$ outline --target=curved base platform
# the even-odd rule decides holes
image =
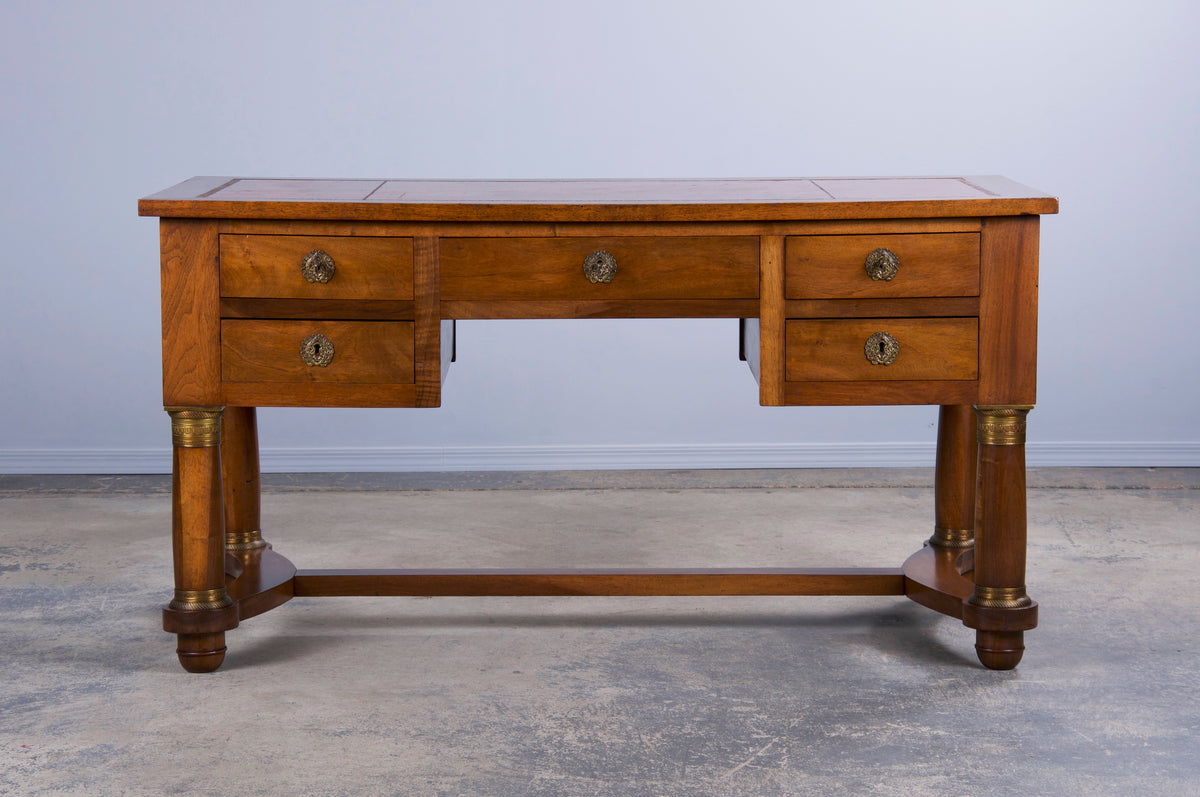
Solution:
[[[914,601],[935,611],[961,620],[963,615],[962,606],[973,595],[975,583],[970,576],[974,569],[974,552],[972,548],[943,548],[927,545],[908,558],[902,568],[905,578],[905,595]]]
[[[279,606],[291,599],[294,594],[293,582],[297,571],[290,561],[274,551],[270,544],[260,548],[226,555],[226,592],[238,608],[238,618],[243,620],[263,613]]]
[[[232,602],[218,608],[179,609],[168,606],[163,609],[163,630],[178,635],[177,655],[181,665],[187,672],[198,673],[213,672],[223,664],[226,652],[225,632],[237,627],[240,621],[268,611],[290,600],[293,595],[293,581],[296,571],[290,562],[267,546],[258,549],[239,552],[240,557],[228,553],[225,558],[226,593]]]
[[[974,549],[944,548],[928,545],[911,556],[903,566],[906,585],[905,594],[913,600],[931,609],[958,619],[977,632],[976,650],[980,662],[989,669],[1006,670],[1016,668],[1024,653],[1023,632],[1037,626],[1037,604],[1031,601],[1026,605],[1011,607],[982,606],[971,601],[976,591],[973,578],[974,562]]]

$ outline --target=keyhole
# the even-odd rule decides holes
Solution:
[[[320,356],[321,349],[321,345],[318,343],[314,343],[314,355],[318,357]],[[881,352],[882,350],[882,343],[881,345]]]
[[[882,340],[878,342],[878,347],[880,358],[885,354],[885,344]]]

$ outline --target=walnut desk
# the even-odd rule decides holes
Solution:
[[[179,660],[189,672],[214,671],[225,658],[225,631],[298,595],[905,595],[976,630],[976,653],[987,668],[1013,668],[1023,654],[1023,632],[1036,626],[1037,606],[1026,594],[1025,417],[1034,403],[1039,215],[1057,212],[1057,199],[999,177],[872,179],[475,181],[241,179],[200,177],[139,201],[140,215],[160,217],[164,402],[172,420],[174,599],[164,608],[164,629],[177,635]],[[559,570],[298,570],[262,539],[256,407],[437,407],[449,362],[456,318],[730,317],[740,319],[741,353],[759,384],[761,405],[939,405],[933,535],[912,557],[895,569]]]

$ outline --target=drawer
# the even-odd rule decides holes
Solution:
[[[933,380],[974,380],[978,378],[978,321],[974,318],[880,318],[876,319],[822,319],[788,320],[785,325],[785,377],[787,381]],[[873,358],[868,359],[868,347]]]
[[[978,233],[933,233],[927,234],[837,235],[788,237],[785,246],[785,296],[789,299],[808,299],[977,296],[979,292],[980,237]],[[895,273],[887,279],[886,254],[874,255],[874,261],[884,265],[874,279],[868,271],[867,260],[877,250],[887,250],[894,255]]]
[[[349,383],[368,384],[412,384],[415,380],[414,353],[414,324],[410,322],[236,320],[226,318],[221,325],[222,379],[232,382]]]
[[[759,243],[757,237],[678,237],[455,238],[444,238],[440,243],[441,299],[446,300],[600,300],[757,298],[759,287]],[[592,282],[585,272],[585,260],[595,252],[609,252],[616,264],[610,281]]]
[[[413,296],[413,246],[411,238],[331,236],[227,235],[220,236],[220,294],[226,297],[280,298],[317,298],[411,300]],[[305,273],[305,259],[313,252],[324,252],[329,259]]]

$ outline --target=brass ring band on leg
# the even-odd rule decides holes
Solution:
[[[253,550],[266,547],[267,543],[262,536],[261,530],[256,530],[237,532],[226,532],[225,549],[228,551],[244,551]]]
[[[1026,417],[1034,405],[977,405],[978,445],[1002,446],[1024,445],[1026,441]]]
[[[168,605],[168,609],[180,611],[193,611],[222,609],[232,605],[233,601],[226,593],[224,587],[208,590],[195,590],[175,589],[174,598]]]
[[[225,407],[165,407],[172,421],[172,442],[176,448],[203,448],[220,446],[221,436],[221,419]]]
[[[974,529],[952,529],[935,526],[934,534],[929,540],[930,545],[943,548],[968,548],[974,545]]]
[[[1032,605],[1033,601],[1027,596],[1025,587],[991,587],[976,585],[973,594],[967,602],[983,608],[1008,609],[1022,608]]]

